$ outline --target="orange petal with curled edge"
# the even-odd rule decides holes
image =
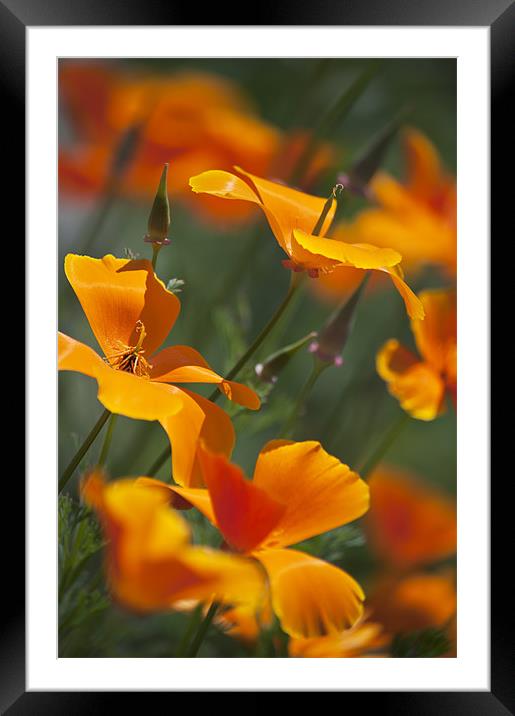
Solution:
[[[218,384],[220,389],[228,399],[250,409],[257,410],[260,406],[260,399],[253,390],[242,384],[232,381],[227,381],[211,369],[209,365],[197,351],[187,346],[174,346],[162,350],[152,357],[151,379],[161,382],[186,383],[213,383]]]
[[[453,288],[440,290],[428,290],[420,293],[420,299],[424,307],[426,316],[424,322],[412,320],[412,328],[419,352],[430,365],[438,372],[448,371],[452,374],[456,375],[456,349],[457,331],[456,292]]]
[[[338,633],[352,626],[362,616],[364,595],[358,583],[344,571],[328,563],[301,552],[289,549],[266,549],[255,552],[253,556],[262,563],[268,574],[273,608],[281,623],[282,629],[291,636],[298,638],[306,638]]]
[[[269,497],[287,506],[278,523],[264,542],[264,546],[285,546],[296,543],[340,526],[360,517],[367,511],[369,503],[369,488],[359,475],[323,449],[318,441],[295,442],[273,441],[263,448],[256,463],[253,484],[266,492]]]
[[[190,546],[188,529],[185,521],[168,506],[165,492],[151,488],[139,481],[125,479],[106,485],[98,475],[93,475],[83,483],[82,494],[98,513],[108,540],[107,559],[109,583],[116,599],[129,608],[144,612],[172,608],[174,603],[187,599],[220,601],[231,604],[244,604],[256,606],[262,602],[264,594],[264,579],[258,567],[249,560],[208,548]]]
[[[257,547],[275,527],[286,509],[284,504],[269,496],[266,491],[246,480],[240,468],[229,462],[224,456],[213,454],[201,448],[199,452],[200,461],[211,500],[217,526],[223,534],[227,542],[238,551],[249,552]]]
[[[302,266],[317,268],[342,264],[364,269],[375,269],[398,265],[403,257],[395,250],[388,248],[381,248],[367,244],[349,244],[332,239],[310,235],[296,228],[293,233],[291,257]]]
[[[168,416],[160,421],[168,436],[172,447],[172,472],[175,482],[182,486],[195,487],[205,486],[198,459],[198,450],[200,441],[204,441],[205,446],[212,451],[223,454],[229,457],[233,449],[235,438],[234,428],[228,415],[218,406],[205,398],[185,389],[179,389],[182,402],[182,409],[173,415]]]
[[[425,316],[425,312],[423,304],[417,296],[410,288],[400,275],[393,269],[380,269],[387,273],[390,277],[403,300],[409,317],[413,320],[417,320],[422,321]]]
[[[397,340],[392,339],[385,344],[378,354],[376,360],[376,365],[379,375],[386,380],[389,392],[398,400],[402,408],[414,418],[427,421],[435,419],[444,407],[445,384],[442,378],[429,364],[417,361],[415,357],[399,344]]]
[[[279,183],[266,180],[249,173],[236,166],[236,171],[247,179],[250,184],[234,174],[217,170],[205,172],[190,178],[190,185],[193,191],[199,193],[206,193],[224,198],[246,200],[260,205],[266,216],[276,239],[285,252],[290,256],[290,245],[292,232],[296,227],[309,233],[313,231],[324,208],[326,199],[310,195]],[[322,232],[327,231],[334,217],[337,202],[333,202],[322,228]]]
[[[96,379],[98,386],[98,400],[110,411],[133,419],[160,420],[179,411],[183,407],[179,388],[151,381],[143,377],[111,368],[90,347],[59,332],[58,337],[58,369],[76,371]]]
[[[236,166],[236,171],[245,176],[251,182],[257,193],[272,230],[277,240],[284,250],[291,256],[291,240],[293,229],[299,229],[309,234],[314,230],[327,202],[327,198],[318,197],[287,186],[282,183],[274,182],[254,175]],[[332,223],[336,209],[336,201],[333,201],[322,226],[319,234],[327,233]]]
[[[125,346],[135,346],[140,338],[138,321],[142,323],[146,334],[142,344],[147,359],[164,341],[174,324],[180,309],[180,303],[177,297],[165,288],[154,272],[150,261],[142,259],[135,260],[117,259],[110,254],[98,259],[68,253],[65,259],[65,273],[82,306],[96,339],[107,357],[117,353]]]

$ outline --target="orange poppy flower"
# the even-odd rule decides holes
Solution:
[[[344,242],[369,242],[380,247],[393,247],[402,254],[404,267],[410,275],[428,265],[440,266],[450,277],[456,275],[457,238],[456,205],[456,182],[442,167],[437,151],[427,138],[417,130],[411,129],[404,134],[404,146],[407,169],[407,180],[403,183],[380,171],[371,182],[370,192],[380,206],[362,211],[352,223],[343,223],[336,228],[332,238]],[[332,274],[324,275],[316,287],[323,294],[331,298],[338,299],[349,292],[359,280],[357,273],[337,268]]]
[[[147,488],[130,479],[123,479],[107,484],[100,473],[94,471],[82,484],[82,497],[97,511],[107,542],[106,563],[108,582],[115,599],[128,608],[143,612],[170,609],[176,605],[180,609],[185,600],[218,601],[231,604],[258,605],[263,598],[264,580],[260,570],[250,560],[205,547],[190,546],[190,536],[187,524],[168,504],[166,497],[157,490]]]
[[[236,162],[243,162],[258,173],[267,172],[282,142],[280,131],[256,117],[246,98],[232,82],[216,75],[193,72],[183,72],[162,76],[128,73],[92,63],[63,62],[60,66],[60,92],[63,106],[80,132],[80,141],[60,152],[59,165],[60,185],[64,191],[80,195],[97,194],[104,190],[119,143],[131,127],[141,124],[141,131],[132,156],[117,186],[119,193],[149,201],[164,163],[170,163],[169,192],[173,196],[189,201],[188,177],[215,165],[229,168]],[[196,208],[221,221],[246,219],[252,212],[252,206],[225,206],[208,199],[194,204]]]
[[[404,577],[388,576],[381,578],[373,590],[368,602],[374,614],[374,619],[381,623],[390,633],[404,633],[434,627],[444,627],[452,620],[456,612],[456,596],[455,575],[450,571],[442,573],[415,573]]]
[[[321,275],[332,272],[338,267],[379,270],[389,275],[404,301],[409,315],[414,318],[423,319],[423,309],[418,299],[404,281],[400,267],[401,254],[389,248],[379,248],[366,243],[350,244],[323,237],[333,221],[336,206],[334,201],[317,236],[312,234],[323,211],[327,200],[261,178],[235,167],[238,174],[220,170],[212,170],[190,178],[190,186],[195,193],[203,193],[223,198],[249,202],[260,207],[264,213],[277,241],[288,257],[283,265],[295,271],[307,271],[310,278],[317,278]]]
[[[267,444],[258,456],[253,481],[246,480],[241,470],[224,457],[200,449],[201,461],[207,489],[196,489],[157,485],[159,490],[170,489],[199,509],[222,533],[229,547],[236,552],[248,555],[261,563],[268,574],[271,605],[285,632],[296,637],[308,637],[337,633],[354,624],[361,614],[364,595],[360,586],[344,571],[328,563],[304,553],[286,547],[349,522],[363,515],[368,507],[368,487],[358,476],[336,458],[326,453],[318,442],[295,442],[276,440]],[[156,481],[143,478],[145,484],[156,485]]]
[[[404,569],[446,558],[454,554],[456,550],[456,511],[454,502],[448,497],[400,472],[381,469],[376,471],[370,481],[371,507],[365,523],[370,543],[378,556],[397,568]]]
[[[378,373],[386,382],[390,393],[399,400],[401,407],[413,417],[422,420],[434,420],[445,408],[445,395],[449,394],[455,405],[457,398],[457,348],[456,325],[456,291],[452,290],[429,290],[421,293],[420,298],[425,310],[426,316],[424,321],[413,320],[411,324],[416,344],[422,360],[405,348],[396,339],[391,339],[382,347],[377,356],[376,365]]]
[[[180,309],[180,302],[156,276],[149,261],[118,259],[109,254],[100,259],[68,254],[65,260],[65,273],[80,302],[96,338],[104,354],[103,358],[88,346],[62,333],[58,337],[58,366],[60,370],[77,371],[95,379],[98,384],[98,400],[110,411],[135,419],[158,420],[166,431],[173,447],[172,461],[174,477],[179,484],[202,484],[196,454],[199,438],[214,449],[229,455],[234,443],[234,432],[230,419],[220,407],[186,389],[177,387],[175,383],[215,383],[229,399],[251,409],[258,409],[260,402],[255,393],[244,385],[226,380],[212,370],[200,354],[189,346],[174,346],[158,350],[174,324]]]
[[[390,639],[385,633],[381,624],[361,618],[354,626],[338,634],[306,639],[290,639],[288,649],[289,657],[320,658],[371,658],[388,657],[384,650]]]

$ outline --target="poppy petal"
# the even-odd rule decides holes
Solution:
[[[200,440],[203,440],[208,448],[229,456],[234,445],[235,435],[231,420],[223,410],[208,400],[185,389],[178,389],[182,404],[182,408],[177,412],[161,420],[161,424],[168,436],[172,447],[172,471],[175,482],[182,486],[197,487],[204,485],[202,474],[198,461],[197,452]]]
[[[89,478],[83,488],[83,496],[98,512],[108,539],[108,572],[110,585],[116,598],[126,606],[141,611],[170,608],[178,601],[188,599],[226,601],[231,604],[238,603],[257,605],[263,600],[264,581],[259,569],[249,560],[207,548],[189,546],[189,529],[185,521],[169,508],[162,491],[151,489],[140,481],[122,480],[106,485],[96,476],[92,485]]]
[[[226,171],[218,170],[210,170],[190,178],[189,183],[192,190],[196,193],[205,193],[224,198],[248,201],[259,204],[259,198],[248,184],[236,175]]]
[[[282,183],[274,182],[254,175],[236,166],[235,169],[249,179],[256,190],[266,215],[276,238],[280,244],[289,253],[291,236],[294,229],[299,229],[309,234],[314,230],[327,202],[327,198],[314,196],[288,186]],[[336,201],[333,201],[319,233],[324,234],[329,230],[336,210]]]
[[[393,269],[386,269],[380,269],[389,275],[395,287],[404,301],[408,316],[413,320],[422,321],[425,316],[424,306],[419,298],[410,288],[400,275]]]
[[[265,546],[287,546],[340,526],[360,517],[367,511],[369,503],[369,489],[365,482],[346,465],[326,452],[317,441],[296,442],[272,441],[261,452],[256,463],[253,484],[265,491],[268,496],[286,505],[286,510],[265,542]]]
[[[70,370],[79,372],[96,379],[98,386],[97,399],[111,412],[135,419],[152,420],[161,420],[181,409],[180,388],[152,381],[127,372],[112,369],[89,347],[59,332],[58,338],[59,370]]]
[[[425,360],[433,366],[436,371],[441,372],[445,371],[452,362],[449,357],[452,353],[455,361],[457,323],[456,322],[456,292],[452,290],[430,290],[421,292],[420,298],[425,310],[426,317],[423,322],[417,321],[412,321],[412,328],[418,350]]]
[[[268,574],[273,608],[281,623],[282,629],[291,636],[298,638],[306,638],[338,633],[352,626],[362,616],[364,595],[358,583],[342,570],[329,563],[294,550],[266,549],[254,553],[254,557],[262,563]]]
[[[68,253],[65,259],[65,273],[83,308],[95,337],[107,357],[120,351],[122,346],[135,346],[139,341],[138,322],[143,324],[146,334],[142,344],[147,359],[163,342],[174,324],[180,309],[180,303],[177,297],[165,288],[154,272],[150,261],[142,259],[134,260],[117,259],[110,254],[98,259]]]
[[[451,498],[421,481],[401,472],[379,468],[370,479],[371,499],[371,508],[365,520],[368,537],[375,552],[388,563],[404,569],[423,564],[428,564],[446,558],[456,552],[456,505]]]
[[[240,468],[232,464],[223,456],[214,454],[201,449],[199,455],[204,477],[210,496],[217,525],[228,543],[239,551],[248,552],[256,548],[276,526],[285,510],[285,506],[245,478]]]
[[[399,344],[397,340],[392,339],[386,343],[377,355],[376,365],[379,375],[387,382],[388,390],[399,402],[402,408],[414,418],[427,421],[432,420],[442,411],[443,407],[445,384],[441,377],[429,364],[420,362],[408,351]]]
[[[187,346],[175,346],[164,349],[152,357],[151,379],[162,382],[185,383],[213,383],[218,384],[220,389],[228,399],[250,409],[257,410],[260,406],[260,399],[253,390],[242,384],[226,380],[211,369],[203,357],[195,350]]]
[[[357,244],[349,244],[332,239],[310,235],[296,228],[293,232],[292,249],[292,257],[300,264],[315,268],[341,264],[363,269],[375,269],[397,265],[402,260],[402,256],[395,250],[388,248],[382,248],[363,243]]]

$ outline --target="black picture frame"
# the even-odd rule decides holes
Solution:
[[[4,239],[22,267],[22,236],[25,211],[24,185],[25,109],[25,39],[27,26],[104,25],[312,25],[489,26],[491,34],[491,133],[492,139],[491,162],[492,178],[491,211],[500,226],[512,203],[510,183],[506,181],[513,156],[513,78],[515,74],[515,3],[511,0],[412,0],[408,3],[402,0],[319,0],[315,3],[261,2],[246,9],[247,16],[230,18],[233,22],[221,22],[219,6],[201,6],[202,23],[198,23],[199,9],[188,4],[159,0],[89,0],[85,2],[65,0],[0,0],[0,87],[4,110],[1,114],[2,137],[10,137],[11,158],[3,163],[4,174],[9,180],[8,210],[3,212]],[[355,705],[397,715],[454,714],[503,715],[515,712],[515,643],[513,627],[513,609],[507,564],[511,560],[513,539],[501,474],[491,493],[492,514],[491,595],[491,691],[407,692],[344,692],[342,708]],[[0,642],[0,711],[11,716],[26,714],[87,714],[113,710],[128,695],[133,709],[144,702],[147,709],[149,693],[97,692],[25,692],[25,544],[21,525],[25,520],[24,485],[18,450],[16,462],[4,464],[9,470],[8,488],[4,494],[4,515],[8,511],[14,518],[3,552],[3,575],[10,575],[4,589],[3,625]],[[170,707],[170,694],[151,694],[165,699]],[[263,696],[257,693],[252,702],[259,705]],[[23,343],[23,332],[19,329],[19,345]],[[492,305],[499,292],[492,290]],[[18,295],[18,305],[22,309],[23,299]],[[247,695],[240,693],[236,705]]]

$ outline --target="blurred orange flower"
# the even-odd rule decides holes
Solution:
[[[456,275],[457,237],[456,206],[456,181],[442,167],[437,151],[428,139],[417,130],[411,129],[404,134],[404,149],[406,160],[407,180],[403,183],[380,171],[371,182],[370,192],[380,206],[362,211],[352,223],[343,223],[334,230],[333,239],[345,242],[369,242],[380,247],[392,247],[402,254],[404,267],[410,276],[428,264],[438,266],[451,278]],[[356,271],[347,272],[338,268],[333,273],[323,276],[321,281],[316,287],[322,294],[338,299],[352,290],[359,280]]]
[[[79,132],[79,141],[70,148],[62,148],[59,160],[60,185],[64,191],[79,194],[96,194],[105,190],[118,145],[132,128],[139,127],[138,138],[133,148],[133,153],[116,189],[121,193],[147,200],[151,198],[164,163],[170,163],[169,192],[174,196],[189,200],[188,177],[214,165],[230,168],[234,163],[243,162],[258,173],[266,173],[282,144],[280,131],[256,117],[246,98],[232,82],[216,75],[186,71],[163,76],[109,69],[99,64],[68,62],[60,63],[59,83],[62,103]],[[228,207],[207,199],[194,206],[219,219],[246,219],[253,208],[243,205]]]
[[[260,401],[256,394],[245,385],[225,380],[213,371],[197,351],[187,346],[174,346],[158,350],[174,324],[180,309],[179,299],[166,288],[153,271],[150,261],[117,259],[109,254],[100,259],[68,254],[65,260],[65,273],[80,302],[95,336],[104,354],[103,358],[88,346],[62,333],[58,337],[59,370],[77,371],[95,379],[98,384],[98,400],[109,410],[135,419],[159,420],[168,435],[173,447],[172,461],[174,477],[179,484],[197,484],[201,477],[196,455],[198,442],[202,439],[213,449],[229,455],[234,443],[234,432],[230,419],[223,410],[208,400],[172,383],[216,383],[227,398],[251,409],[259,409]]]
[[[176,604],[180,608],[184,600],[217,601],[233,604],[257,605],[262,601],[265,585],[261,572],[250,560],[205,547],[190,546],[190,535],[186,522],[168,506],[166,497],[157,490],[147,488],[133,480],[125,479],[106,484],[100,472],[93,472],[82,482],[82,498],[97,511],[107,541],[106,564],[109,585],[114,597],[124,606],[141,612],[171,609]]]
[[[261,178],[235,167],[238,174],[220,170],[212,170],[190,178],[190,186],[195,193],[208,194],[222,198],[248,202],[258,205],[264,213],[277,241],[288,257],[283,265],[295,271],[306,271],[312,279],[333,271],[338,267],[379,270],[388,274],[405,302],[410,317],[422,319],[424,314],[420,301],[403,280],[403,275],[399,265],[402,258],[398,252],[388,248],[379,248],[366,243],[350,244],[323,237],[328,230],[334,217],[336,205],[333,201],[320,228],[319,235],[312,235],[327,203],[326,199],[310,195],[284,185]]]
[[[456,590],[454,573],[450,570],[443,573],[417,573],[402,577],[389,575],[380,579],[370,595],[368,603],[373,612],[374,619],[381,623],[390,633],[404,633],[434,627],[444,627],[452,620],[456,612]]]
[[[422,420],[434,420],[445,408],[445,395],[449,394],[455,405],[457,398],[457,369],[456,294],[455,290],[429,290],[421,293],[420,298],[425,310],[426,316],[424,321],[412,320],[411,324],[416,344],[422,360],[405,348],[395,339],[391,339],[382,347],[377,356],[376,363],[378,373],[386,382],[390,393],[398,399],[402,408],[413,417]]]
[[[383,658],[388,656],[385,649],[390,640],[384,631],[381,624],[361,618],[354,626],[338,634],[306,639],[290,639],[288,649],[289,657],[320,658]]]
[[[368,487],[358,476],[336,458],[325,452],[319,443],[312,441],[299,443],[277,440],[267,444],[258,456],[253,481],[246,480],[241,470],[222,456],[201,450],[201,461],[207,490],[167,486],[154,480],[142,478],[143,484],[156,485],[161,492],[168,489],[178,494],[200,510],[222,533],[228,546],[236,552],[247,554],[260,562],[267,572],[272,606],[285,632],[294,637],[309,637],[338,633],[354,624],[361,614],[364,595],[359,585],[344,571],[326,562],[299,551],[284,548],[359,518],[368,508]]]
[[[456,552],[456,511],[454,501],[434,489],[398,471],[378,469],[370,480],[371,506],[365,524],[371,547],[379,557],[395,568],[405,569],[447,558]]]

